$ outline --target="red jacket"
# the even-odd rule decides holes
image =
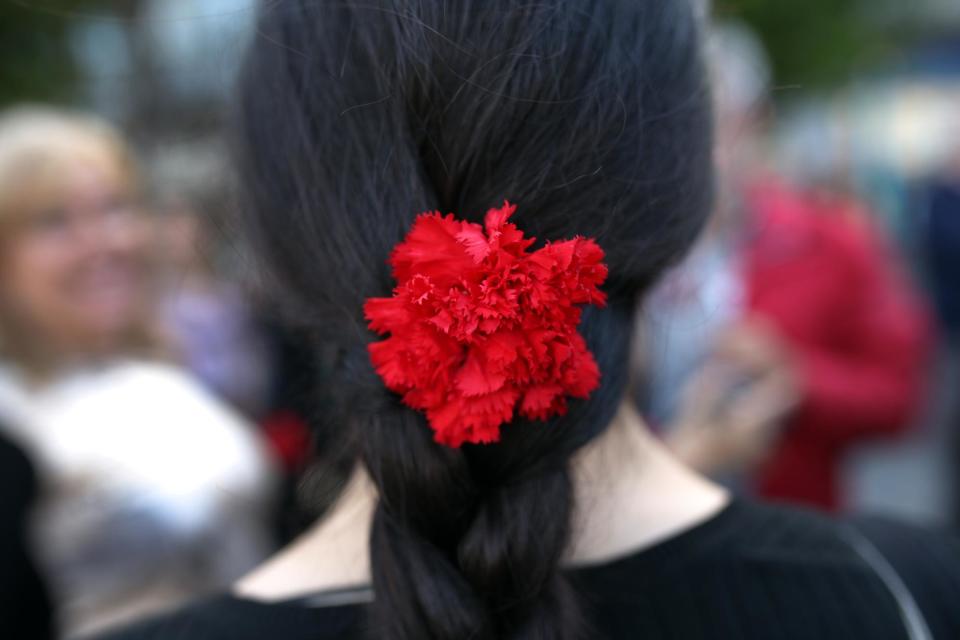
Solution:
[[[753,190],[749,199],[755,220],[746,255],[747,306],[752,312],[770,319],[789,343],[800,373],[803,400],[773,453],[756,475],[756,488],[763,497],[806,503],[832,510],[839,507],[838,473],[841,459],[849,447],[867,439],[896,434],[909,426],[922,399],[932,329],[925,308],[897,269],[897,261],[863,216],[849,215],[852,207],[815,201],[770,185]]]

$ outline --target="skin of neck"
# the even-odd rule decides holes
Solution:
[[[568,567],[612,561],[656,544],[717,515],[731,500],[726,491],[680,464],[650,431],[629,402],[624,402],[606,431],[570,460],[575,490],[573,533],[565,562]],[[369,533],[377,498],[376,490],[362,466],[358,465],[340,497],[327,515],[287,547],[238,582],[232,591],[239,597],[266,602],[279,601],[320,592],[370,584]]]

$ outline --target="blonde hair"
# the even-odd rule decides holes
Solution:
[[[131,152],[118,132],[105,121],[90,115],[47,107],[33,106],[19,106],[0,113],[0,242],[12,222],[47,204],[57,202],[65,185],[65,167],[74,163],[95,164],[113,174],[119,184],[135,193],[139,188],[137,173]]]

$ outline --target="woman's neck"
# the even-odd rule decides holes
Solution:
[[[650,431],[630,403],[625,402],[603,435],[579,452],[572,462],[576,506],[568,562],[573,565],[597,563],[616,558],[655,544],[712,517],[726,506],[730,498],[726,491],[681,464]]]
[[[576,510],[567,564],[572,566],[597,563],[623,556],[655,544],[712,517],[728,503],[729,497],[725,491],[689,470],[676,461],[647,429],[641,417],[625,402],[607,430],[573,459],[571,465],[575,489]],[[370,574],[368,543],[371,521],[376,504],[376,490],[363,469],[358,466],[341,496],[328,515],[285,549],[236,584],[235,594],[255,600],[277,601],[327,590],[369,584]]]

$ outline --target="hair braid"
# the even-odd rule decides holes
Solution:
[[[569,541],[574,492],[568,467],[569,457],[588,439],[583,422],[605,426],[616,403],[575,403],[568,414],[547,423],[512,423],[501,444],[453,450],[434,443],[422,415],[404,407],[393,396],[385,396],[383,405],[356,415],[356,428],[362,430],[363,460],[380,494],[371,539],[375,601],[371,637],[392,639],[578,638],[582,627],[575,596],[561,572],[561,561]],[[600,338],[609,346],[601,352],[617,355],[629,339],[629,313],[615,303],[610,309],[592,311],[584,323],[584,337],[595,345]],[[609,360],[602,393],[615,399],[622,391],[626,372]],[[595,406],[608,408],[595,416]],[[376,376],[368,370],[371,385]]]

